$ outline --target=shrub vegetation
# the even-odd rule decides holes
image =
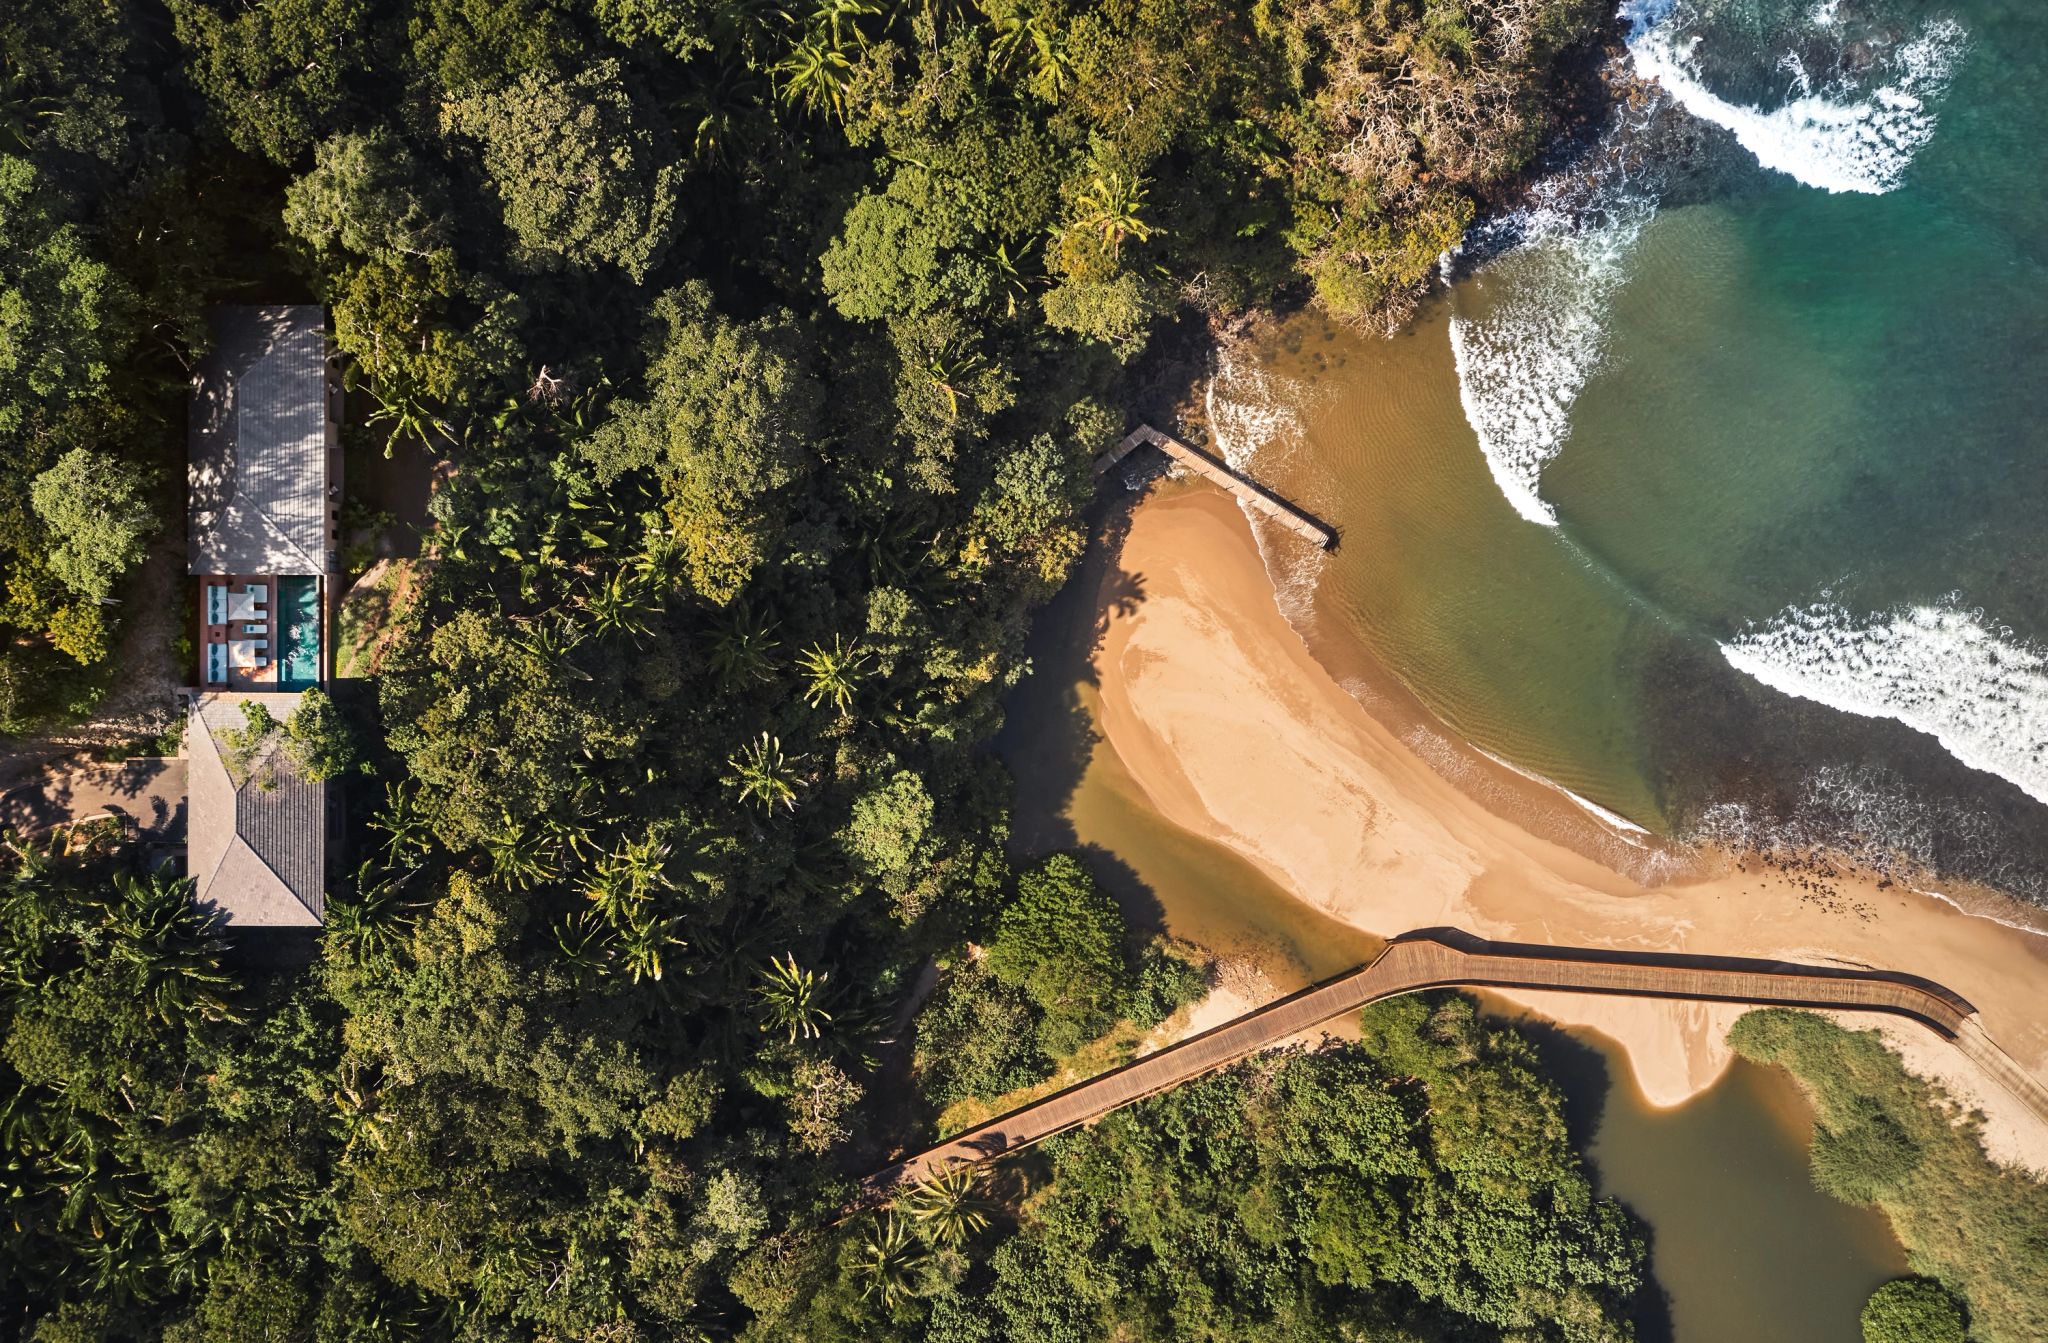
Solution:
[[[2048,1182],[1990,1161],[1979,1136],[1981,1120],[1961,1110],[1941,1089],[1909,1072],[1876,1031],[1851,1032],[1811,1013],[1776,1009],[1747,1013],[1734,1026],[1729,1040],[1745,1058],[1786,1067],[1811,1095],[1817,1113],[1812,1165],[1817,1186],[1849,1203],[1873,1203],[1887,1214],[1915,1270],[1933,1280],[1892,1284],[1875,1295],[1864,1317],[1867,1338],[1921,1338],[1921,1333],[1897,1332],[1918,1319],[1946,1318],[1934,1298],[1950,1293],[1967,1303],[1970,1336],[1988,1343],[2025,1343],[2048,1336]]]
[[[1499,1338],[1589,1342],[1635,1338],[1628,1314],[1645,1282],[1646,1242],[1627,1211],[1596,1194],[1566,1136],[1559,1092],[1536,1075],[1533,1049],[1519,1034],[1484,1022],[1467,999],[1441,996],[1392,1000],[1367,1011],[1361,1043],[1262,1056],[1051,1141],[1050,1185],[1025,1203],[1018,1219],[952,1242],[910,1214],[919,1201],[786,1246],[800,1289],[763,1302],[751,1338],[924,1339],[939,1343],[1082,1343],[1086,1340],[1437,1340]],[[894,1250],[879,1258],[872,1248],[895,1236]]]

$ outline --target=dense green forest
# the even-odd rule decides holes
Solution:
[[[1084,548],[1090,457],[1120,434],[1137,383],[1171,380],[1174,333],[1304,299],[1361,322],[1398,321],[1475,212],[1506,193],[1554,129],[1558,68],[1596,35],[1591,0],[1311,0],[777,5],[690,0],[55,0],[15,7],[0,40],[0,729],[18,734],[87,716],[121,672],[122,605],[152,549],[176,553],[186,385],[212,302],[323,301],[352,391],[351,461],[394,452],[442,461],[427,551],[374,689],[322,707],[318,746],[352,781],[352,861],[307,964],[228,948],[170,883],[106,840],[61,854],[13,842],[0,911],[1,1334],[42,1339],[601,1339],[909,1335],[1036,1338],[1182,1330],[1213,1293],[1213,1337],[1619,1338],[1643,1253],[1613,1210],[1593,1203],[1526,1052],[1456,1014],[1390,1019],[1375,1046],[1235,1073],[1062,1145],[1050,1193],[981,1213],[981,1189],[925,1190],[919,1207],[829,1228],[855,1173],[955,1101],[1023,1085],[1112,1024],[1159,1021],[1200,987],[1187,960],[1140,939],[1071,858],[1023,864],[1006,851],[1008,780],[982,749],[1020,675],[1025,624]],[[1149,1225],[1107,1171],[1150,1158],[1185,1200]],[[1529,1119],[1506,1143],[1468,1112],[1481,1096]],[[1426,1259],[1393,1252],[1390,1227],[1434,1238]]]
[[[1101,1339],[1315,1341],[1349,1338],[1401,1343],[1433,1339],[1632,1340],[1627,1309],[1644,1284],[1645,1245],[1631,1217],[1610,1199],[1597,1199],[1568,1140],[1559,1092],[1539,1078],[1533,1047],[1514,1032],[1482,1022],[1468,999],[1396,999],[1367,1010],[1360,1044],[1265,1056],[1109,1117],[1093,1128],[1053,1141],[1049,1185],[1028,1200],[1021,1224],[994,1224],[988,1202],[967,1183],[933,1182],[894,1211],[796,1256],[786,1271],[748,1296],[761,1317],[751,1337],[1069,1343]]]

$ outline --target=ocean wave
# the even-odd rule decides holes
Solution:
[[[1969,800],[1929,793],[1886,764],[1866,763],[1824,765],[1809,775],[1780,809],[1767,813],[1748,803],[1727,800],[1707,809],[1682,837],[1690,842],[1751,851],[1833,856],[1986,918],[1974,890],[1986,887],[2036,906],[2048,906],[2048,876],[2023,846],[2015,846],[2009,829]],[[1963,899],[1942,887],[1957,880],[1966,884]]]
[[[1545,467],[1561,452],[1570,434],[1572,406],[1605,355],[1607,314],[1612,297],[1626,278],[1626,258],[1654,210],[1653,196],[1619,191],[1588,217],[1544,201],[1512,218],[1521,238],[1516,247],[1488,266],[1476,283],[1481,311],[1453,313],[1450,334],[1462,407],[1498,488],[1521,517],[1540,526],[1558,526],[1557,514],[1537,490]]]
[[[1624,100],[1593,147],[1536,185],[1527,208],[1479,226],[1460,251],[1488,258],[1457,301],[1449,329],[1463,409],[1498,489],[1521,517],[1538,525],[1557,527],[1558,515],[1539,490],[1543,473],[1570,439],[1575,402],[1608,356],[1607,317],[1638,239],[1658,208],[1663,170],[1649,126],[1669,106],[1728,130],[1757,163],[1829,192],[1881,192],[1893,190],[1936,129],[1934,102],[1946,87],[1968,38],[1952,18],[1929,19],[1908,42],[1892,44],[1846,23],[1833,0],[1825,0],[1762,49],[1731,41],[1725,57],[1735,65],[1759,65],[1790,83],[1791,96],[1775,107],[1753,107],[1715,92],[1701,70],[1699,16],[1687,0],[1628,0],[1621,11],[1631,26],[1627,64],[1661,96]],[[1817,86],[1809,68],[1837,71],[1857,65],[1860,75],[1835,74]]]
[[[1631,0],[1621,11],[1632,27],[1628,45],[1635,73],[1658,84],[1693,116],[1726,129],[1762,166],[1824,191],[1881,194],[1899,186],[1910,164],[1935,133],[1937,119],[1932,104],[1945,89],[1968,37],[1953,19],[1937,18],[1924,23],[1912,40],[1886,50],[1865,42],[1870,64],[1861,83],[1845,75],[1815,89],[1797,52],[1785,51],[1775,63],[1792,74],[1794,96],[1774,107],[1754,106],[1725,97],[1710,88],[1696,61],[1701,37],[1687,32],[1687,10],[1675,0]],[[1834,32],[1841,22],[1834,5],[1822,5],[1807,17],[1815,32]]]
[[[1720,647],[1729,664],[1773,689],[1857,715],[1892,719],[1929,735],[1962,764],[2004,778],[2038,801],[2048,802],[2048,653],[1950,600],[1861,618],[1831,600],[1789,608],[1771,621],[1748,628]]]
[[[1203,406],[1215,450],[1233,469],[1250,472],[1256,459],[1269,468],[1303,450],[1305,443],[1305,419],[1321,392],[1315,385],[1277,373],[1231,345],[1223,345],[1213,349]]]

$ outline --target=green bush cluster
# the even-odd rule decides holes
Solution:
[[[930,1234],[918,1195],[792,1250],[803,1284],[764,1314],[748,1337],[973,1343],[1090,1343],[1094,1340],[1430,1340],[1489,1338],[1620,1343],[1636,1336],[1629,1316],[1646,1282],[1647,1247],[1639,1225],[1613,1200],[1599,1198],[1566,1135],[1559,1092],[1538,1078],[1533,1050],[1521,1036],[1483,1021],[1467,999],[1396,999],[1367,1011],[1361,1043],[1264,1056],[1115,1114],[1051,1143],[1049,1182],[1016,1216],[956,1240]]]
[[[1072,854],[1054,854],[1018,876],[1015,897],[1002,909],[984,957],[955,968],[917,1022],[916,1067],[926,1093],[940,1108],[965,1098],[990,1099],[1045,1080],[1061,1060],[1123,1021],[1147,1031],[1207,991],[1202,968],[1154,938],[1137,946],[1116,903]]]
[[[2023,1343],[2048,1336],[2048,1184],[2032,1174],[2002,1167],[1986,1157],[1977,1116],[1963,1112],[1939,1088],[1911,1073],[1875,1031],[1851,1032],[1813,1014],[1776,1009],[1745,1014],[1731,1031],[1730,1042],[1746,1058],[1787,1068],[1812,1097],[1817,1117],[1812,1157],[1816,1185],[1848,1203],[1873,1203],[1887,1214],[1916,1271],[1935,1281],[1908,1281],[1881,1288],[1863,1315],[1866,1338],[1963,1338],[1962,1326],[1938,1323],[1956,1315],[1955,1297],[1967,1303],[1969,1336],[1987,1343]]]
[[[1965,1343],[1968,1333],[1963,1312],[1955,1299],[1938,1281],[1907,1277],[1883,1284],[1872,1294],[1859,1316],[1864,1343]]]

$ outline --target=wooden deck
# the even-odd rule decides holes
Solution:
[[[874,1173],[863,1181],[856,1206],[874,1206],[902,1187],[959,1165],[975,1164],[1012,1152],[1269,1048],[1380,999],[1436,988],[1544,989],[1818,1009],[1870,1010],[1904,1016],[1954,1042],[2031,1108],[2048,1119],[2048,1091],[2001,1051],[1974,1020],[1974,1006],[1942,986],[1902,974],[1748,959],[1586,950],[1488,942],[1451,929],[1414,933],[1392,942],[1371,964],[1285,997],[1211,1030],[976,1127]]]
[[[1141,424],[1115,447],[1098,458],[1093,469],[1098,478],[1141,446],[1156,446],[1180,464],[1210,480],[1260,510],[1290,530],[1326,549],[1333,547],[1338,539],[1334,530],[1212,456],[1150,426]]]

